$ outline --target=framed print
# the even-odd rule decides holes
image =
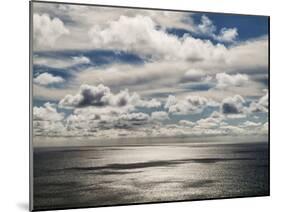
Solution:
[[[83,4],[31,1],[30,6],[30,210],[45,210],[155,203],[244,197],[269,196],[269,26],[269,16],[217,13]]]

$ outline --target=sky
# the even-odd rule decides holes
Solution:
[[[183,137],[253,135],[268,135],[268,18],[261,16],[250,16],[194,12],[183,12],[90,6],[52,3],[33,2],[33,136],[54,137],[89,137],[93,138],[152,137]]]

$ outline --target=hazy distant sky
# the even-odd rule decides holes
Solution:
[[[238,135],[248,134],[265,136],[268,132],[268,17],[182,12],[175,12],[73,5],[33,2],[33,42],[34,46],[33,61],[33,114],[34,136],[89,136],[97,138],[177,136]]]

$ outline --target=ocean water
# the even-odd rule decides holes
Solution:
[[[257,140],[248,138],[243,140],[238,137],[224,139],[208,138],[193,140],[186,138],[140,139],[126,139],[114,141],[88,141],[82,146],[74,145],[70,146],[34,147],[34,209],[38,210],[97,206],[140,203],[205,199],[252,196],[261,196],[269,194],[268,157],[268,144],[267,139]]]

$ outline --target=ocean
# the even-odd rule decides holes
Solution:
[[[52,138],[55,145],[41,145],[34,147],[34,210],[56,209],[127,204],[207,199],[269,195],[269,169],[268,146],[267,138],[258,139],[249,137],[244,139],[240,137],[206,137],[197,139],[185,138],[156,138],[105,140],[88,140],[84,142],[70,142],[66,145],[56,145],[61,143],[55,142],[56,138]]]

